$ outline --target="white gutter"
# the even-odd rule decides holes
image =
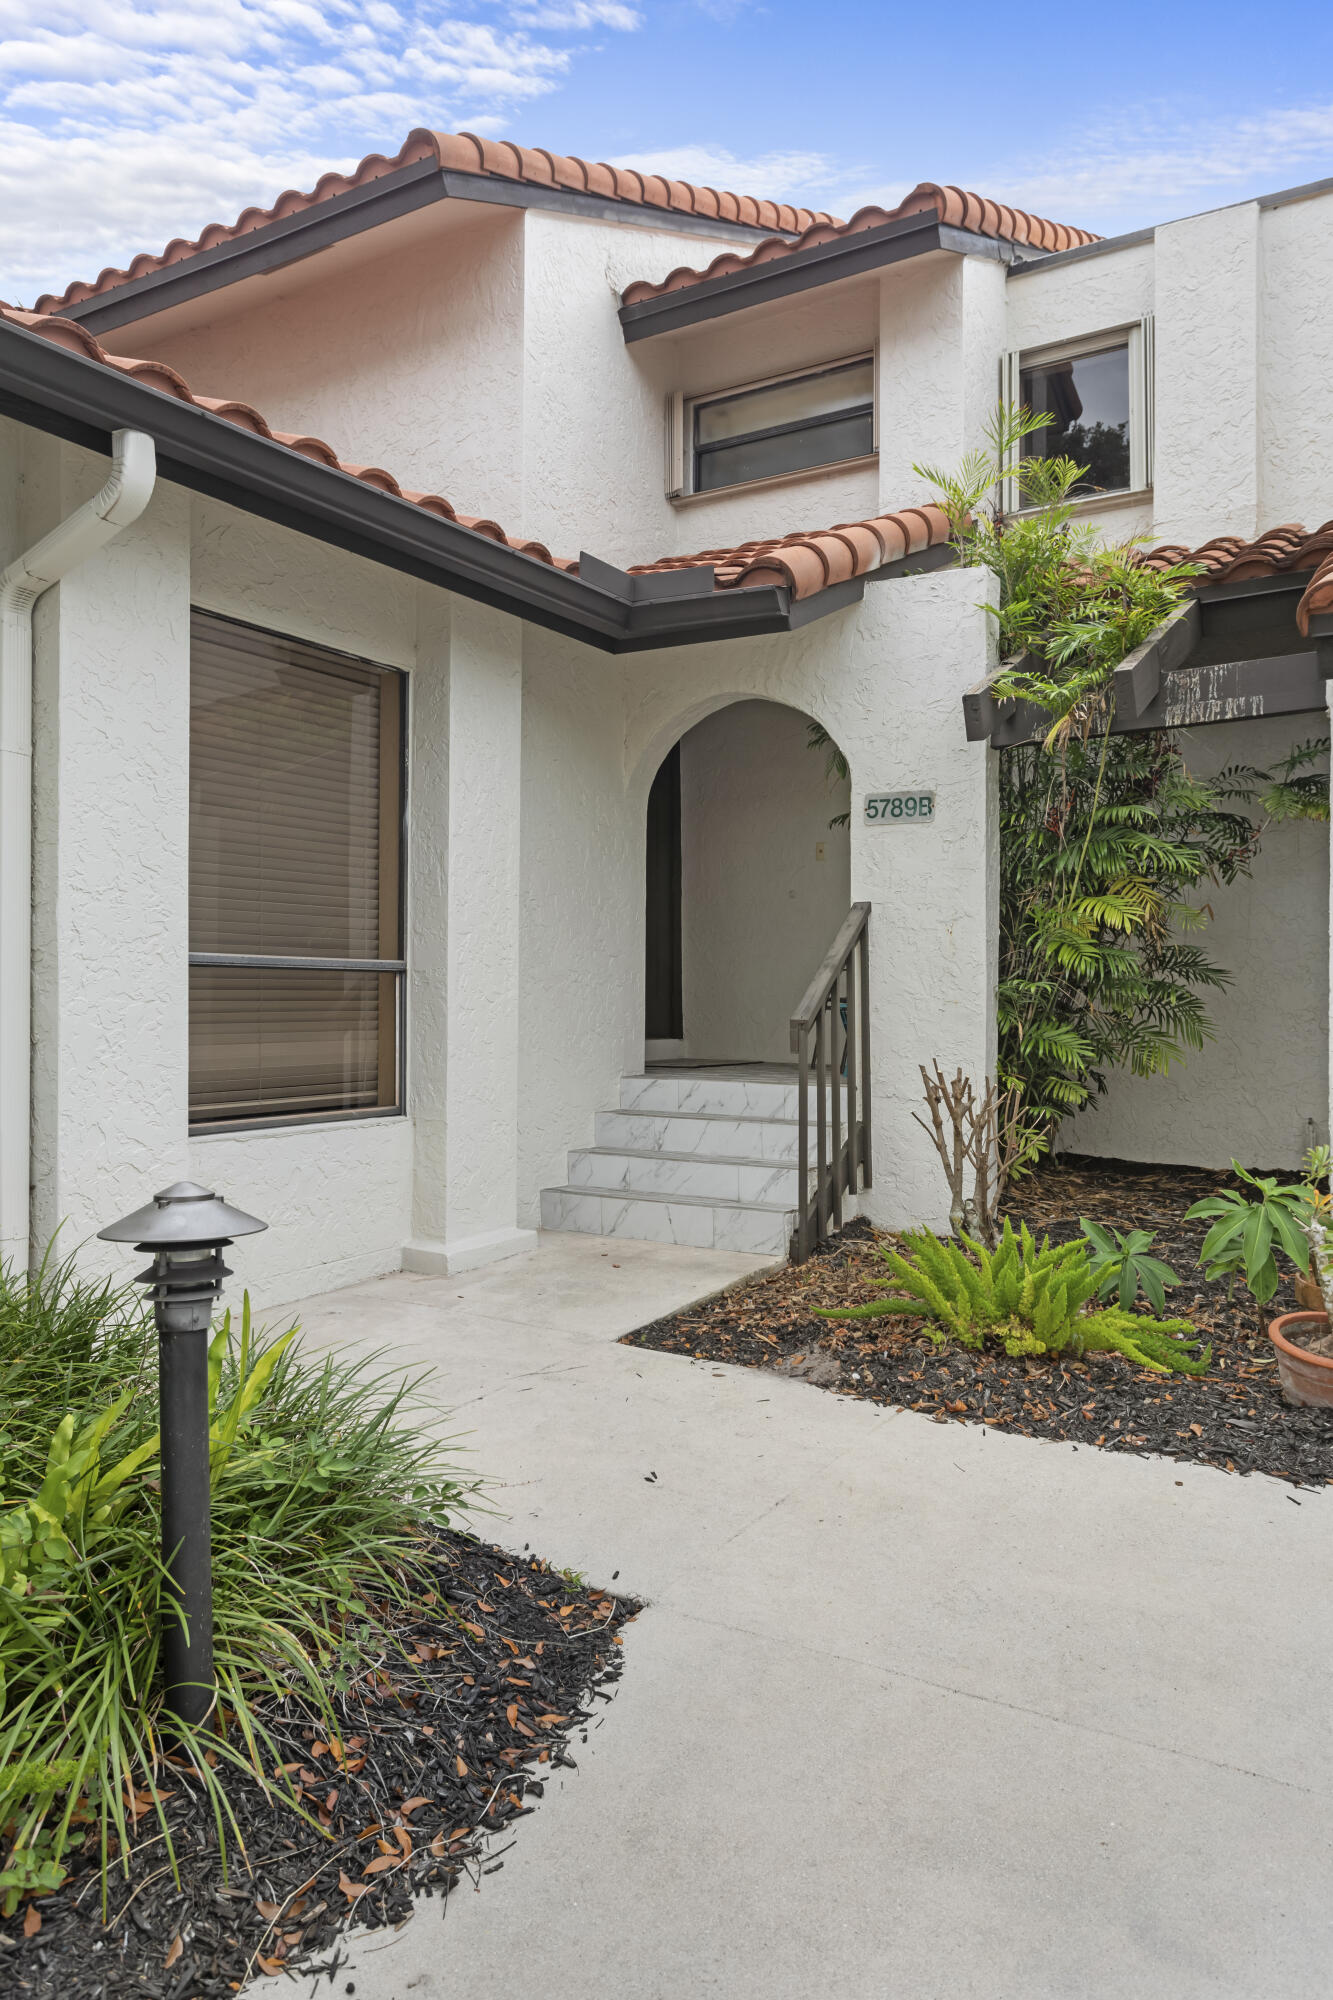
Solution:
[[[16,1274],[28,1269],[30,1224],[32,802],[32,614],[37,599],[76,566],[100,550],[141,515],[153,492],[157,472],[153,439],[142,431],[120,430],[113,433],[112,471],[103,489],[0,574],[0,1263],[12,1263]]]

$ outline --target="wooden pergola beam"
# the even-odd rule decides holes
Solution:
[[[1320,655],[1333,647],[1315,646],[1306,651],[1198,666],[1162,668],[1155,691],[1133,714],[1129,712],[1137,690],[1122,705],[1117,671],[1117,702],[1110,724],[1110,734],[1141,733],[1289,714],[1327,712],[1329,671]],[[997,750],[1040,740],[1048,733],[1052,718],[1034,703],[995,700],[989,680],[963,695],[965,729],[970,741],[989,740]]]

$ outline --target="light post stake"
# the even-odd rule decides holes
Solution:
[[[214,1309],[229,1271],[220,1253],[234,1237],[262,1231],[268,1224],[231,1207],[197,1183],[179,1182],[155,1196],[153,1202],[99,1232],[103,1240],[134,1244],[154,1260],[135,1280],[149,1288],[159,1340],[161,1500],[161,1547],[168,1580],[163,1603],[162,1652],[167,1709],[182,1722],[196,1727],[206,1719],[214,1703],[208,1371],[208,1336]]]

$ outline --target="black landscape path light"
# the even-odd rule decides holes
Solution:
[[[132,1244],[153,1257],[153,1264],[135,1279],[150,1288],[159,1342],[162,1555],[169,1578],[162,1637],[166,1706],[181,1722],[196,1726],[204,1722],[214,1702],[208,1381],[208,1334],[223,1279],[231,1274],[220,1252],[235,1237],[263,1231],[268,1224],[230,1206],[199,1184],[182,1180],[156,1195],[151,1203],[98,1232],[102,1240]]]

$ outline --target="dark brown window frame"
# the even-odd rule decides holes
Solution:
[[[265,970],[375,972],[393,980],[393,1005],[380,1008],[380,1073],[392,1076],[394,1102],[386,1104],[245,1114],[224,1118],[187,1116],[191,1137],[401,1118],[406,1114],[406,907],[410,698],[410,676],[401,668],[192,603],[191,632],[196,616],[356,667],[374,676],[380,691],[380,868],[379,891],[381,936],[389,927],[403,955],[376,959],[234,952],[188,952],[189,967]],[[382,727],[386,713],[392,714],[392,730]]]

